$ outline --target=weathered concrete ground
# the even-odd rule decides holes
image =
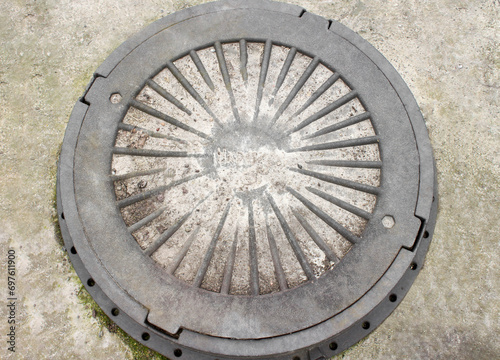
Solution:
[[[381,51],[402,75],[417,99],[426,120],[437,161],[440,202],[437,227],[423,270],[402,304],[372,335],[339,357],[350,359],[491,359],[500,357],[500,273],[499,269],[500,149],[500,121],[499,114],[500,64],[499,37],[500,2],[496,0],[458,0],[302,1],[290,1],[325,17],[337,20],[359,33]],[[57,235],[54,223],[56,161],[70,111],[96,68],[119,44],[151,22],[169,13],[205,1],[118,1],[19,0],[0,2],[0,251],[2,279],[0,283],[0,359],[112,359],[153,358],[151,354],[129,346],[111,325],[101,324],[91,302],[80,293],[81,287]],[[17,270],[17,341],[15,354],[7,352],[6,260],[9,247],[18,255]]]

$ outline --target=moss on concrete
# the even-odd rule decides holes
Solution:
[[[132,355],[132,359],[137,360],[168,360],[167,358],[148,348],[135,340],[113,322],[95,302],[82,284],[77,280],[80,284],[80,290],[78,293],[78,297],[81,302],[89,312],[90,316],[96,319],[101,327],[100,336],[102,336],[101,332],[105,329],[111,333],[117,334],[120,340],[124,342],[129,348]]]

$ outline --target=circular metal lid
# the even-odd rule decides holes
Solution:
[[[223,1],[187,9],[159,20],[120,46],[99,68],[81,100],[75,105],[64,139],[58,174],[58,207],[63,235],[76,271],[99,305],[130,335],[168,357],[195,359],[236,358],[317,359],[331,357],[364,337],[388,316],[406,293],[421,265],[432,234],[436,213],[434,163],[425,124],[410,91],[388,61],[359,36],[339,24],[311,14],[296,6],[265,1]]]

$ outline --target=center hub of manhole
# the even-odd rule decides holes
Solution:
[[[230,191],[230,195],[234,194],[242,198],[256,195],[260,192],[254,190],[259,189],[261,194],[267,189],[272,190],[280,186],[284,189],[283,184],[287,182],[284,178],[287,167],[292,166],[294,160],[279,145],[281,139],[273,137],[271,133],[252,127],[237,126],[218,135],[214,145],[207,149],[207,153],[213,153],[213,164],[220,183]]]
[[[233,191],[239,195],[244,195],[249,191],[258,188],[264,189],[270,186],[279,185],[283,171],[282,167],[285,162],[283,159],[285,153],[267,149],[262,149],[259,151],[231,151],[224,148],[217,150],[215,157],[215,165],[217,174],[222,182],[226,182],[228,187]],[[276,157],[281,155],[281,159]]]
[[[59,169],[58,204],[61,228],[74,267],[102,309],[135,337],[171,358],[202,359],[320,359],[334,355],[370,332],[394,309],[409,287],[422,263],[433,229],[436,210],[433,161],[423,120],[416,104],[400,77],[381,55],[358,36],[341,26],[284,3],[228,0],[189,9],[161,20],[122,46],[97,70],[95,78],[73,112],[63,144]]]

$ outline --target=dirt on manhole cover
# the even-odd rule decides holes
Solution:
[[[319,359],[335,355],[368,334],[389,315],[408,290],[422,264],[433,231],[437,204],[432,153],[424,122],[413,97],[397,73],[374,48],[342,25],[305,12],[297,6],[265,1],[224,1],[190,8],[157,21],[118,48],[100,67],[71,116],[61,154],[58,178],[58,207],[63,235],[76,271],[102,309],[135,339],[169,357],[192,359],[238,358]]]

